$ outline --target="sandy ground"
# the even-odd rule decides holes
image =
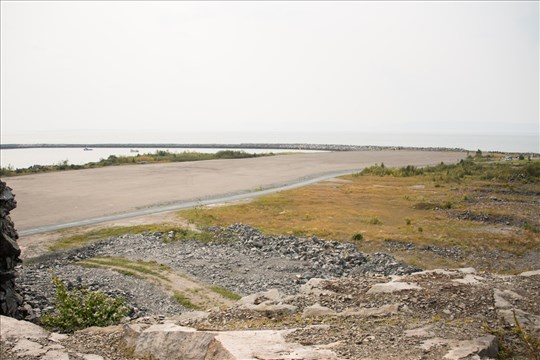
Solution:
[[[143,208],[254,189],[278,183],[287,183],[303,177],[332,171],[355,170],[381,162],[388,166],[419,165],[435,164],[441,162],[453,163],[465,157],[465,153],[451,152],[404,151],[362,151],[358,152],[338,152],[283,155],[269,157],[242,159],[122,166],[22,176],[4,179],[16,195],[18,206],[11,214],[18,230],[30,229],[46,225],[62,224],[106,215],[123,213]]]

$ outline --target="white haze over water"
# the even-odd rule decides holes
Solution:
[[[9,144],[15,143],[24,144],[48,143],[53,144],[63,143],[68,144],[96,144],[111,143],[126,144],[130,143],[163,144],[167,143],[182,144],[221,144],[266,143],[270,144],[285,143],[298,143],[390,146],[462,148],[468,150],[515,152],[527,152],[540,153],[540,139],[538,134],[521,132],[498,134],[408,133],[404,132],[368,133],[331,131],[327,132],[191,132],[168,132],[153,130],[144,132],[114,131],[96,131],[88,130],[83,132],[27,132],[8,135],[2,134],[2,144]]]
[[[531,1],[0,1],[1,89],[0,107],[2,143],[101,143],[105,142],[190,143],[289,142],[370,145],[449,147],[490,150],[539,152],[540,66],[540,1]]]

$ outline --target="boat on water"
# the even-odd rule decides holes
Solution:
[[[87,151],[91,151],[94,149],[86,147],[82,150]]]
[[[130,152],[133,153],[139,153],[139,150],[135,149],[131,149]]]

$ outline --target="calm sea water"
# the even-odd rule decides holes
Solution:
[[[122,156],[135,156],[138,154],[153,153],[158,150],[162,150],[179,153],[179,152],[190,151],[204,153],[214,153],[218,151],[228,149],[208,148],[199,148],[195,149],[183,148],[133,148],[140,151],[137,153],[131,152],[131,148],[95,148],[90,151],[86,151],[82,148],[32,148],[30,149],[11,149],[1,150],[1,167],[25,168],[34,165],[54,165],[66,161],[70,164],[80,165],[105,159],[111,155]],[[246,152],[251,153],[266,153],[273,152],[275,153],[300,151],[298,150],[264,149],[241,149]]]
[[[488,134],[451,134],[377,133],[333,132],[322,133],[308,132],[195,132],[185,133],[156,131],[138,132],[113,131],[101,132],[97,131],[71,132],[62,132],[11,134],[2,134],[2,143],[34,144],[39,143],[65,143],[78,144],[105,143],[169,143],[192,144],[198,143],[207,144],[271,143],[299,143],[393,146],[461,148],[471,150],[540,153],[540,137],[538,133]],[[80,149],[32,149],[0,150],[0,162],[3,167],[10,165],[16,168],[31,166],[35,164],[44,165],[56,164],[66,160],[71,164],[81,164],[106,158],[110,155],[134,155],[129,148],[112,149],[97,148],[92,151],[84,151]],[[168,149],[172,151],[180,151],[192,150],[196,151],[215,152],[220,149]],[[245,150],[249,152],[278,152],[278,150]],[[156,151],[156,149],[139,149],[140,153]]]

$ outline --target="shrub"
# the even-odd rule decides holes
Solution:
[[[68,290],[60,278],[53,277],[53,283],[56,289],[56,299],[55,297],[56,314],[51,313],[42,315],[42,323],[46,326],[59,329],[67,332],[71,332],[92,326],[108,326],[117,323],[130,312],[123,297],[112,298],[100,291],[90,291],[86,289],[80,289]]]
[[[411,219],[407,218],[405,220],[406,225],[411,225],[412,223]]]
[[[352,236],[352,240],[358,241],[363,240],[364,237],[363,236],[361,233],[357,233]]]
[[[371,224],[374,225],[378,225],[382,224],[382,221],[379,219],[375,217],[374,217],[369,220],[370,225]]]

